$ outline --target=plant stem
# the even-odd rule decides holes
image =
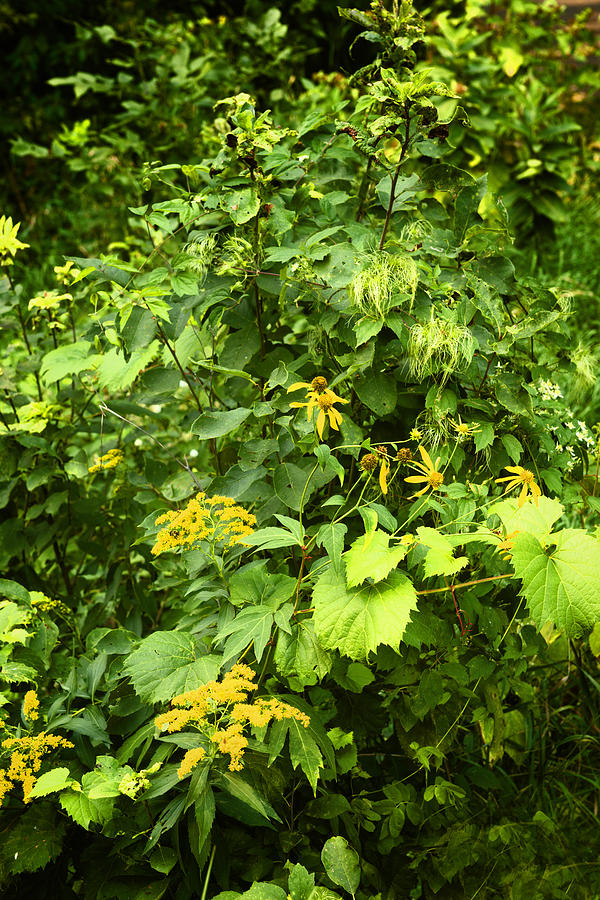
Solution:
[[[410,125],[409,104],[407,103],[405,110],[405,134],[402,146],[400,158],[395,171],[391,178],[390,197],[380,241],[379,246],[379,251],[383,250],[386,236],[390,222],[395,199],[396,187],[400,172],[400,169],[406,155],[410,138]]]
[[[505,573],[501,575],[492,576],[480,579],[472,580],[464,583],[460,583],[452,585],[448,585],[442,588],[430,589],[420,591],[416,591],[417,596],[421,596],[445,592],[449,590],[454,591],[463,588],[479,584],[513,577],[512,573]]]

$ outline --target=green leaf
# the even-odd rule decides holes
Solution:
[[[263,820],[270,823],[272,819],[280,823],[282,821],[268,801],[257,792],[242,776],[226,771],[219,772],[214,782],[217,786],[243,805],[256,814]]]
[[[206,412],[194,421],[191,427],[191,433],[197,435],[204,440],[220,437],[230,433],[240,426],[248,417],[251,413],[250,409],[241,407],[233,410],[214,412]]]
[[[257,606],[247,607],[237,614],[233,620],[218,630],[217,641],[221,642],[227,637],[223,650],[223,663],[239,655],[249,644],[254,643],[254,652],[258,662],[260,661],[266,645],[270,639],[275,617],[274,614],[280,603],[269,602]]]
[[[537,537],[542,538],[549,534],[553,526],[560,518],[564,510],[562,504],[556,499],[542,496],[538,498],[538,503],[528,502],[519,507],[517,500],[509,499],[501,500],[490,507],[488,515],[496,514],[500,519],[508,535],[516,531],[530,533]]]
[[[40,367],[40,374],[42,382],[47,386],[69,375],[75,375],[82,371],[91,367],[92,359],[89,355],[91,343],[83,340],[59,347],[50,351],[43,356]]]
[[[342,837],[337,836],[329,839],[322,849],[321,858],[329,879],[354,896],[360,881],[360,865],[358,855],[354,849],[350,847],[347,841]]]
[[[126,323],[121,330],[121,334],[124,342],[129,351],[139,350],[148,346],[154,338],[156,331],[156,322],[149,310],[139,306],[135,306],[131,311]]]
[[[75,822],[88,831],[91,823],[105,823],[111,818],[115,799],[90,800],[83,791],[70,788],[61,793],[59,799],[60,805]]]
[[[56,813],[50,803],[37,803],[14,818],[9,827],[4,828],[0,851],[0,867],[4,873],[8,871],[13,874],[34,872],[45,867],[51,861],[57,857],[63,848],[63,841],[66,829],[65,823]]]
[[[344,575],[330,569],[317,579],[313,594],[315,632],[324,649],[335,649],[353,659],[364,659],[382,643],[397,649],[409,619],[411,610],[416,608],[416,595],[413,585],[406,576],[397,571],[391,573],[386,579],[375,584],[347,589]]]
[[[501,436],[501,441],[506,451],[514,464],[518,464],[524,449],[521,444],[513,435],[506,434]]]
[[[377,583],[385,578],[391,570],[395,568],[406,555],[407,549],[406,545],[398,544],[390,549],[390,536],[379,530],[365,534],[354,541],[351,547],[344,555],[344,559],[346,567],[346,578],[348,587],[353,587],[363,583],[368,577]]]
[[[378,416],[390,415],[396,407],[397,401],[397,389],[395,380],[391,374],[375,373],[371,372],[353,382],[353,387],[361,401]]]
[[[112,392],[126,390],[135,380],[140,372],[148,365],[158,352],[160,345],[156,339],[145,347],[135,350],[127,360],[120,349],[114,347],[102,357],[97,370],[99,385]]]
[[[344,547],[344,539],[347,532],[347,526],[342,523],[329,523],[322,524],[316,536],[316,545],[324,547],[335,570],[339,572],[341,565],[342,555]]]
[[[493,426],[489,423],[481,423],[478,425],[479,429],[473,436],[476,450],[480,452],[493,444],[494,440],[494,431]]]
[[[424,564],[424,573],[426,578],[441,575],[454,575],[468,564],[469,560],[466,556],[454,558],[454,546],[452,541],[445,535],[432,528],[424,527],[418,527],[417,532],[420,543],[429,548]]]
[[[305,867],[300,864],[287,864],[290,865],[290,873],[288,883],[288,890],[291,900],[310,900],[315,886],[315,877],[313,873],[309,873]]]
[[[271,604],[275,610],[293,595],[296,584],[295,578],[281,574],[270,574],[267,570],[266,560],[244,566],[232,575],[229,586],[231,604],[235,606],[259,605],[263,603]]]
[[[275,665],[280,674],[287,678],[293,678],[295,683],[301,690],[307,685],[313,685],[326,676],[331,667],[330,655],[322,648],[315,634],[313,621],[303,616],[300,621],[292,627],[291,634],[279,629],[274,659]]]
[[[246,223],[258,213],[260,206],[260,200],[256,188],[251,187],[236,191],[231,191],[226,193],[220,200],[220,207],[229,214],[234,224],[239,225]]]
[[[600,617],[600,596],[597,589],[600,579],[600,543],[590,535],[579,529],[566,529],[551,536],[552,544],[545,549],[535,536],[526,533],[518,534],[513,541],[512,560],[516,576],[523,581],[523,590],[531,615],[540,630],[549,620],[558,628],[564,628],[568,636],[577,637],[587,628],[591,628]]]
[[[65,767],[60,767],[51,770],[40,775],[29,795],[30,798],[36,798],[45,796],[68,787],[73,783],[73,779],[71,778],[69,769]]]
[[[286,529],[277,527],[266,527],[268,528],[259,529],[252,534],[244,537],[244,543],[258,548],[262,550],[273,549],[292,546],[301,546],[301,544],[293,534]]]
[[[142,640],[139,647],[127,659],[123,668],[123,673],[131,678],[136,693],[146,702],[154,703],[168,700],[181,693],[194,688],[215,678],[219,668],[217,659],[213,656],[207,656],[203,646],[197,644],[192,635],[180,632],[156,632]]]

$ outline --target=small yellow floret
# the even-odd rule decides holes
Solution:
[[[25,718],[32,722],[38,719],[39,700],[37,694],[34,690],[30,690],[25,694],[23,702],[23,714]]]

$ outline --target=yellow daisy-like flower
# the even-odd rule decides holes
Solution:
[[[476,425],[472,425],[470,426],[462,421],[460,415],[458,422],[452,421],[451,422],[452,427],[456,433],[459,441],[465,440],[471,437],[481,429]]]
[[[342,415],[335,407],[335,403],[348,403],[349,401],[338,396],[327,387],[327,380],[322,376],[316,376],[311,383],[303,382],[294,383],[287,389],[288,393],[301,388],[306,389],[306,402],[294,402],[290,403],[290,408],[306,408],[309,422],[315,408],[319,409],[316,426],[320,439],[322,437],[327,418],[332,429],[339,430],[339,426],[342,421]]]
[[[439,472],[438,468],[441,458],[437,458],[434,464],[427,451],[421,446],[418,447],[419,451],[421,455],[423,462],[415,462],[411,464],[423,474],[411,476],[404,479],[407,483],[423,483],[426,485],[421,489],[411,496],[409,500],[422,495],[430,489],[433,491],[439,489],[444,482],[444,478],[443,473]]]
[[[422,433],[419,429],[415,428],[413,428],[409,433],[409,438],[412,440],[420,441],[423,437]]]
[[[512,474],[508,476],[496,479],[496,483],[506,483],[504,493],[508,493],[516,487],[521,486],[518,502],[519,508],[523,506],[527,499],[530,493],[536,505],[538,505],[538,497],[541,496],[541,490],[534,480],[535,477],[532,471],[526,469],[521,466],[509,466],[504,469]]]

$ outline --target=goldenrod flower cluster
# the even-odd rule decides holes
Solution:
[[[44,612],[54,612],[63,616],[71,616],[72,612],[70,608],[60,600],[53,599],[42,593],[37,591],[30,591],[30,598],[32,605],[37,611]]]
[[[23,702],[23,714],[25,718],[32,722],[38,719],[39,700],[37,694],[34,690],[30,690],[25,694]]]
[[[211,681],[195,689],[176,696],[171,702],[171,709],[155,718],[155,724],[159,730],[174,733],[189,727],[196,728],[206,739],[207,747],[198,747],[187,751],[178,770],[179,779],[189,774],[196,765],[210,753],[209,746],[214,745],[214,751],[231,757],[228,767],[231,771],[240,771],[243,767],[243,755],[249,743],[244,731],[247,727],[264,728],[274,720],[294,719],[307,728],[310,722],[309,717],[294,707],[276,698],[249,700],[249,694],[257,688],[255,672],[244,664],[237,664],[223,678],[221,682]]]
[[[115,448],[110,450],[105,454],[101,456],[96,460],[98,461],[87,470],[91,473],[94,473],[100,471],[113,468],[120,464],[123,460],[123,454],[121,450]]]
[[[29,802],[29,796],[37,780],[37,774],[40,770],[43,757],[54,750],[60,748],[71,748],[75,746],[69,741],[56,735],[42,732],[38,735],[4,739],[0,745],[3,750],[12,750],[11,757],[8,769],[0,769],[0,805],[6,795],[19,782],[22,786],[24,803]]]
[[[158,532],[156,542],[151,552],[156,556],[164,552],[189,549],[201,541],[206,540],[213,544],[222,543],[226,549],[238,543],[244,544],[243,537],[253,533],[253,527],[256,523],[256,517],[242,507],[235,504],[232,498],[216,495],[208,498],[204,492],[200,492],[190,500],[184,509],[165,513],[156,519],[155,525],[169,523]]]

